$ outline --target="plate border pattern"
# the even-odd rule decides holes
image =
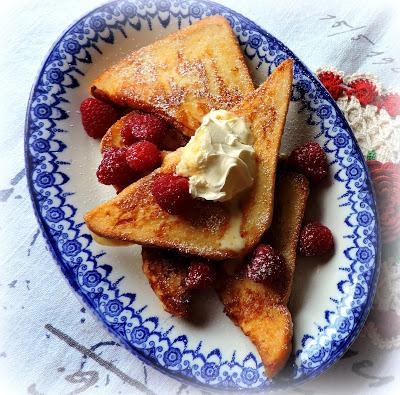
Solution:
[[[28,184],[35,213],[50,250],[70,284],[112,333],[131,351],[141,359],[171,376],[198,385],[216,389],[272,389],[302,382],[321,373],[340,358],[358,334],[367,316],[375,290],[379,269],[379,235],[373,192],[364,159],[349,126],[334,101],[315,77],[286,46],[245,17],[221,5],[206,1],[137,0],[133,1],[117,1],[103,5],[89,13],[74,24],[58,39],[44,63],[32,91],[28,105],[25,130],[25,153]],[[58,121],[68,119],[68,114],[63,107],[67,101],[63,94],[79,86],[79,78],[84,75],[79,66],[92,62],[92,52],[102,53],[100,42],[113,43],[116,34],[122,33],[126,38],[126,29],[152,29],[154,20],[166,28],[174,18],[180,26],[183,21],[192,23],[206,15],[222,14],[229,20],[247,57],[259,59],[259,66],[266,65],[269,73],[287,57],[295,59],[293,101],[301,101],[310,115],[307,122],[318,127],[320,131],[314,138],[324,137],[324,149],[334,159],[330,165],[339,167],[335,174],[335,180],[344,184],[346,191],[338,203],[351,209],[345,223],[349,232],[345,237],[352,240],[352,246],[342,252],[347,260],[343,268],[344,278],[337,286],[341,298],[332,300],[332,307],[319,321],[317,335],[304,335],[300,348],[284,373],[271,383],[265,378],[260,358],[250,353],[241,361],[234,355],[226,361],[218,348],[205,355],[201,352],[201,342],[192,350],[188,345],[188,340],[185,335],[170,337],[171,328],[165,332],[160,331],[157,317],[145,317],[145,306],[135,306],[136,295],[132,293],[121,293],[116,282],[111,279],[112,267],[106,263],[104,254],[94,256],[90,250],[91,236],[82,231],[83,222],[75,222],[76,209],[67,200],[72,193],[64,189],[69,179],[65,169],[71,164],[58,160],[57,153],[63,152],[67,147],[58,136],[69,131],[58,128]]]

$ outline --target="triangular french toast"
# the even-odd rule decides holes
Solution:
[[[92,84],[90,88],[92,95],[102,100],[110,101],[118,105],[158,114],[183,133],[191,136],[200,124],[202,117],[213,108],[221,108],[225,109],[235,106],[246,95],[254,89],[252,81],[237,40],[227,20],[221,16],[211,16],[167,36],[134,52],[101,74]]]
[[[93,233],[106,238],[121,240],[149,246],[174,249],[182,253],[218,260],[242,256],[256,244],[270,225],[272,216],[276,168],[280,144],[290,99],[293,74],[293,61],[289,59],[282,63],[258,89],[248,96],[237,106],[230,110],[237,115],[246,117],[249,123],[253,139],[257,165],[257,170],[254,184],[233,216],[228,204],[200,201],[186,217],[171,215],[161,209],[150,192],[153,178],[158,173],[174,173],[184,147],[167,155],[161,168],[124,189],[118,196],[88,212],[85,216],[86,224]]]
[[[274,284],[262,283],[257,283],[245,277],[241,266],[225,263],[223,279],[218,290],[219,296],[224,306],[224,311],[235,324],[241,328],[245,335],[249,336],[256,347],[263,362],[267,376],[271,378],[284,366],[291,352],[292,334],[292,322],[291,315],[286,305],[289,298],[295,266],[297,245],[309,191],[308,181],[304,176],[284,170],[279,172],[277,178],[275,207],[272,225],[265,237],[265,242],[271,245],[284,256],[286,263],[286,272],[284,278]]]

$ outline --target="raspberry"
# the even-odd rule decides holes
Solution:
[[[150,142],[146,141],[142,141],[128,147],[126,154],[126,160],[131,169],[139,175],[141,174],[148,173],[156,168],[160,165],[161,161],[161,154],[156,145]]]
[[[181,214],[185,212],[192,199],[192,198],[189,192],[189,182],[188,178],[171,174],[161,174],[154,177],[152,188],[152,193],[156,201],[161,208],[171,214]]]
[[[255,282],[263,282],[267,281],[273,284],[280,284],[286,277],[286,265],[285,258],[270,245],[263,244],[259,244],[255,249],[245,269],[246,277]]]
[[[216,280],[216,272],[214,268],[210,263],[203,261],[192,261],[189,266],[187,275],[185,279],[185,286],[189,289],[202,289],[206,288],[211,287],[215,284]]]
[[[326,155],[322,148],[318,144],[314,142],[309,142],[293,150],[288,159],[289,165],[295,170],[299,172],[307,177],[313,182],[317,183],[327,176],[328,172],[328,164]]]
[[[117,184],[123,186],[128,185],[135,180],[135,175],[134,171],[130,168],[126,160],[126,154],[127,150],[124,146],[123,148],[112,148],[106,151],[96,173],[99,182],[106,185]]]
[[[132,113],[127,119],[121,129],[121,137],[123,144],[130,145],[136,142],[145,140],[153,143],[159,145],[166,132],[167,126],[165,122],[157,116],[149,114]]]
[[[333,249],[334,245],[333,237],[331,231],[325,226],[319,223],[311,222],[303,227],[300,234],[299,245],[299,253],[304,256],[321,256],[327,253]]]
[[[82,124],[87,134],[91,137],[95,138],[99,138],[103,137],[111,125],[115,123],[119,119],[120,115],[119,111],[109,104],[94,98],[85,98],[81,103],[80,108]]]

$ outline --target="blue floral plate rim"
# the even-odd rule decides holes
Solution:
[[[342,115],[336,103],[309,69],[298,59],[296,55],[277,39],[245,16],[225,6],[206,0],[200,0],[195,2],[212,7],[220,13],[225,12],[236,17],[246,24],[252,30],[279,43],[287,55],[296,61],[310,80],[322,89],[324,97],[342,119],[345,129],[350,133],[350,137],[354,143],[354,148],[360,158],[363,168],[367,176],[366,182],[368,192],[372,198],[371,207],[375,217],[375,224],[374,231],[376,236],[375,249],[374,270],[369,282],[368,295],[362,314],[358,318],[352,330],[346,340],[341,342],[341,346],[329,360],[322,364],[318,370],[297,380],[286,382],[282,382],[279,388],[284,388],[294,384],[298,385],[315,377],[326,371],[332,365],[340,359],[356,338],[362,328],[371,307],[376,288],[380,262],[380,244],[378,218],[375,203],[374,193],[365,160],[359,148],[353,133],[347,122]],[[82,291],[63,263],[57,246],[53,243],[46,227],[46,223],[40,212],[39,204],[35,197],[34,182],[32,178],[33,168],[32,159],[29,149],[30,115],[34,93],[38,86],[39,82],[45,71],[45,67],[56,47],[74,27],[105,7],[114,7],[122,2],[117,0],[112,2],[101,5],[90,11],[73,23],[59,36],[50,50],[41,66],[36,80],[33,86],[28,102],[25,123],[25,140],[24,147],[28,186],[35,215],[37,219],[42,233],[52,255],[71,286],[112,334],[117,335],[110,327],[105,324],[104,319],[92,304],[89,298]],[[216,388],[187,377],[162,366],[141,352],[124,339],[118,336],[118,340],[122,342],[126,348],[141,360],[167,375],[180,381],[210,390],[232,391],[232,388]],[[275,389],[271,386],[250,389],[255,392]]]

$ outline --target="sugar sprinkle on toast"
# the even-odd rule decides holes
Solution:
[[[200,124],[202,117],[213,108],[229,108],[234,106],[247,94],[254,89],[253,83],[235,35],[227,20],[221,16],[211,16],[175,32],[147,46],[133,52],[97,77],[90,87],[91,94],[100,99],[122,106],[146,111],[161,116],[185,134],[191,136]]]

